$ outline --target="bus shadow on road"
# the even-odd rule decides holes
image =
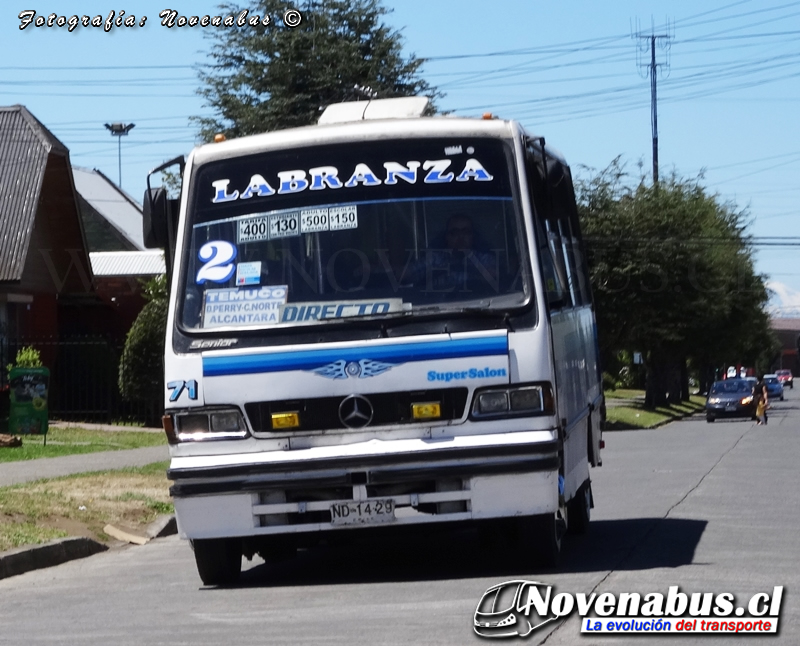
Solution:
[[[592,522],[587,535],[574,538],[562,562],[561,571],[568,572],[623,570],[643,570],[661,568],[674,568],[693,563],[695,550],[708,523],[704,520],[664,518],[642,518],[638,519],[612,520]]]
[[[707,523],[701,520],[643,518],[636,519],[593,521],[586,535],[565,537],[559,567],[536,569],[531,556],[536,546],[517,546],[500,531],[487,541],[485,535],[472,530],[406,533],[401,536],[387,535],[375,540],[359,540],[344,544],[322,545],[298,552],[297,557],[274,563],[266,563],[256,556],[252,564],[242,575],[237,587],[275,587],[387,582],[401,582],[483,578],[526,578],[557,573],[673,568],[692,563],[695,551]]]

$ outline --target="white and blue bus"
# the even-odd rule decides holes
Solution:
[[[532,560],[552,564],[558,557],[564,530],[585,530],[593,503],[589,467],[599,465],[604,404],[593,307],[569,168],[559,154],[514,121],[426,116],[427,99],[416,97],[330,105],[317,125],[216,142],[196,148],[186,161],[180,200],[167,200],[164,189],[147,189],[145,227],[150,244],[167,247],[171,280],[165,360],[165,427],[171,445],[170,481],[180,535],[192,543],[200,577],[208,585],[236,580],[244,557],[269,557],[342,532],[389,531],[395,527],[431,523],[473,523],[496,528],[514,526]]]

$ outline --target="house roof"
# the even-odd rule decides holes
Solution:
[[[8,107],[0,107],[0,282],[21,280],[29,246],[48,157],[50,153],[68,156],[68,149],[23,106],[17,105]]]
[[[142,209],[134,200],[118,187],[100,171],[77,167],[72,167],[76,190],[83,199],[112,226],[116,233],[136,249],[141,250],[145,249],[143,238],[142,219]]]
[[[93,274],[97,277],[145,276],[165,274],[165,262],[162,250],[148,250],[146,251],[125,251],[93,252],[89,253]]]
[[[782,330],[800,332],[800,318],[772,318],[770,324],[771,328],[774,330]]]

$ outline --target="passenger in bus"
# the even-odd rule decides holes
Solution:
[[[499,291],[497,255],[489,249],[489,245],[476,234],[471,217],[464,214],[455,214],[448,219],[443,237],[438,238],[431,247],[421,253],[419,260],[411,270],[411,280],[416,287],[422,287],[423,291],[471,291],[477,288],[485,292],[487,288]]]

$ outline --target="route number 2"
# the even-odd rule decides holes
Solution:
[[[220,283],[228,281],[236,271],[233,262],[237,254],[237,248],[227,241],[211,241],[206,243],[198,250],[198,258],[205,263],[198,271],[195,281],[199,284],[209,281]]]

